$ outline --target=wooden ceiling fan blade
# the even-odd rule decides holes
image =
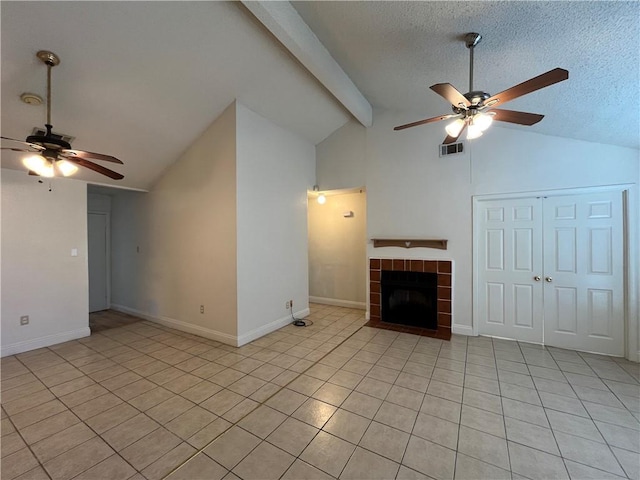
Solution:
[[[465,122],[465,123],[460,131],[457,136],[454,136],[448,135],[442,143],[446,145],[448,144],[455,143],[465,130],[467,127],[467,122]]]
[[[67,159],[77,157],[85,159],[91,159],[105,161],[114,163],[123,164],[123,162],[115,157],[108,155],[98,153],[76,150],[65,149],[61,151],[61,155],[68,155]]]
[[[0,136],[0,139],[5,140],[16,142],[30,147],[38,150],[42,150],[46,149],[44,147],[40,145],[22,141],[22,140],[13,139],[8,137]]]
[[[92,170],[96,172],[109,177],[116,180],[119,180],[125,178],[121,174],[97,164],[88,160],[76,157],[65,157],[67,160],[76,164]]]
[[[17,148],[5,147],[1,147],[0,149],[3,150],[9,150],[19,152],[36,153],[38,153],[30,150],[21,149]]]
[[[448,83],[440,83],[440,84],[431,85],[430,89],[444,98],[452,105],[458,107],[465,108],[470,106],[471,104],[467,98],[452,85]]]
[[[514,99],[554,84],[568,79],[569,73],[566,69],[556,68],[510,88],[491,97],[483,102],[485,105],[490,104],[492,105],[503,104]]]
[[[425,124],[432,123],[444,120],[450,118],[459,116],[456,114],[447,114],[418,121],[407,124],[394,127],[394,131],[397,131]]]
[[[7,140],[22,143],[26,143],[21,140],[15,139],[8,137],[0,136],[0,139],[5,140]]]
[[[489,113],[493,114],[493,120],[530,126],[536,124],[544,118],[544,115],[531,113],[500,109],[494,109]]]
[[[28,175],[31,176],[40,176],[37,173],[31,170],[28,170]]]

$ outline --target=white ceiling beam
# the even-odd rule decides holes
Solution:
[[[242,1],[241,2],[282,44],[312,74],[316,77],[326,89],[362,124],[366,127],[372,126],[372,107],[356,86],[339,65],[294,8],[288,1]]]

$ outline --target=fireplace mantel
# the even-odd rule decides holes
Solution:
[[[414,248],[420,247],[425,248],[432,248],[446,250],[448,240],[444,239],[426,239],[404,238],[384,239],[372,238],[374,248],[383,247],[391,247]]]

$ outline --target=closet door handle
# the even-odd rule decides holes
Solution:
[[[537,282],[541,280],[541,277],[538,275],[534,276],[533,279]]]
[[[551,283],[553,279],[551,278],[553,277],[548,276],[546,278],[545,276],[545,281],[549,283]]]

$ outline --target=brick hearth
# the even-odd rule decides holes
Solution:
[[[451,336],[452,312],[451,304],[452,294],[452,261],[442,260],[389,259],[382,259],[370,258],[370,319],[367,325],[372,327],[381,328],[439,338],[449,340]],[[424,272],[437,274],[437,330],[386,323],[381,318],[380,278],[382,270]]]

